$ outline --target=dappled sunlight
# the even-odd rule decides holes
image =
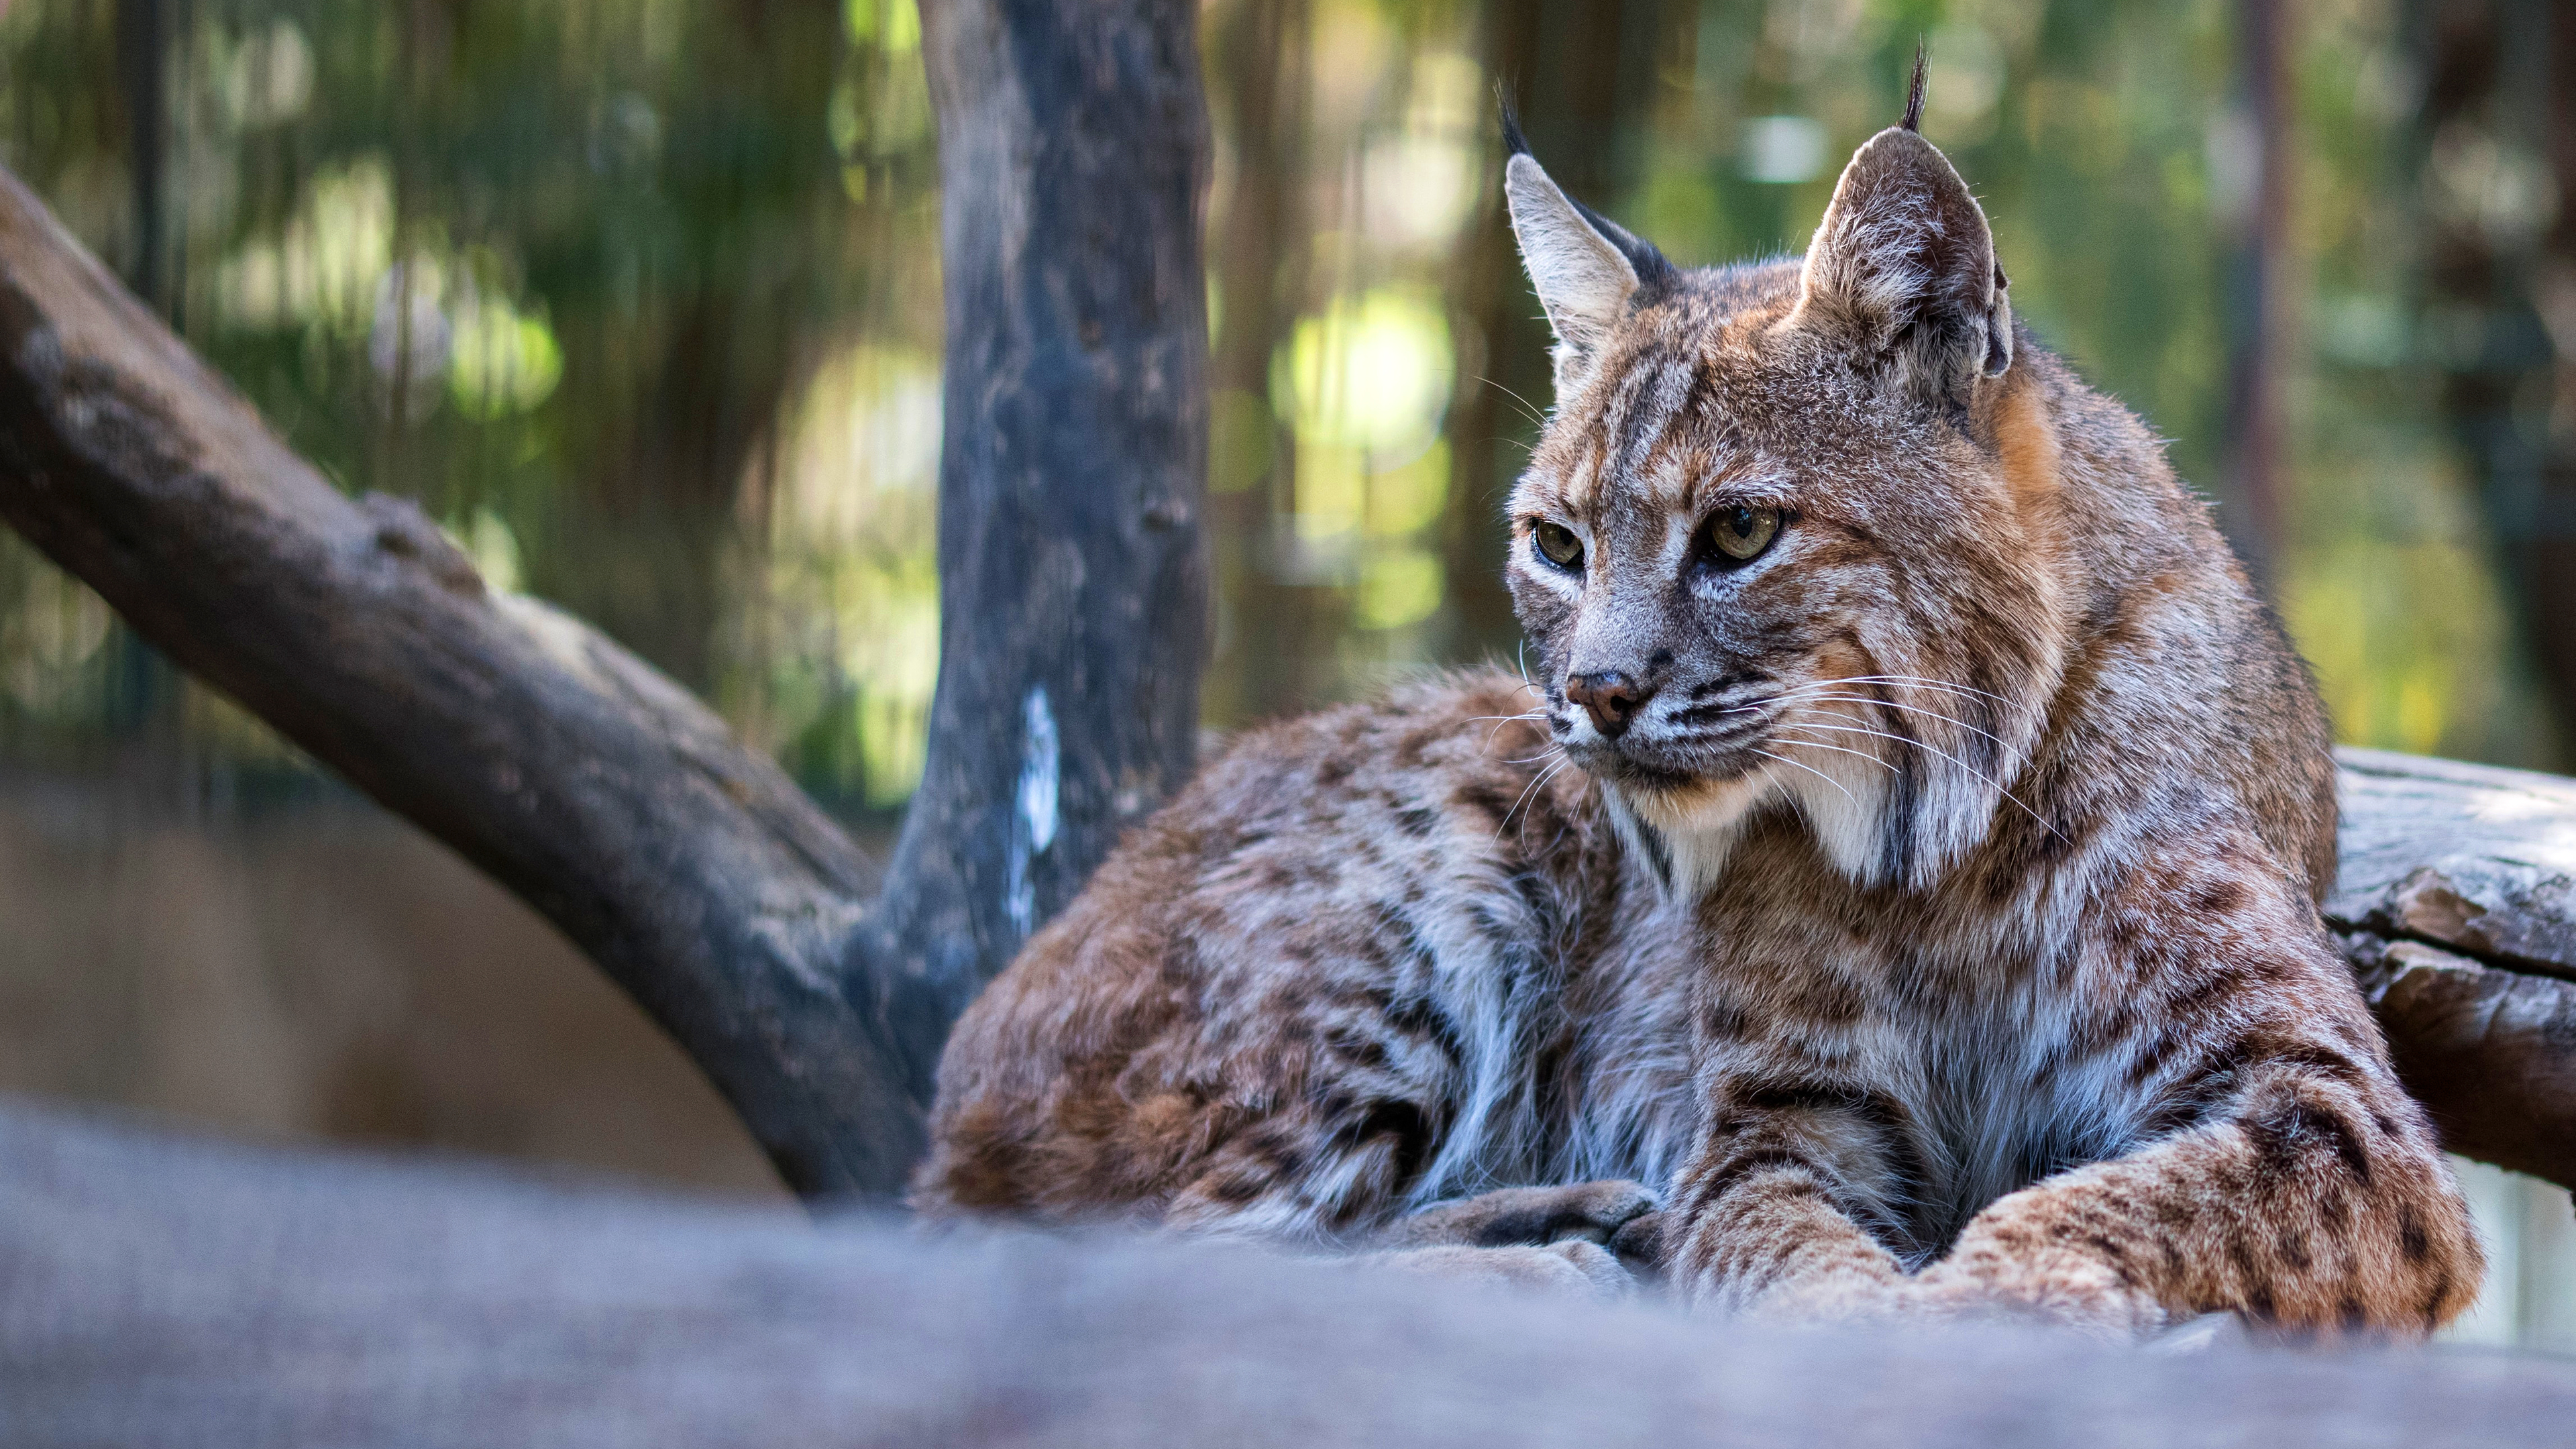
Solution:
[[[267,328],[316,323],[344,336],[361,335],[374,321],[379,286],[393,263],[393,205],[391,165],[380,153],[319,173],[309,183],[306,203],[276,237],[247,241],[217,266],[213,287],[219,319],[229,326]]]
[[[1362,208],[1374,240],[1392,249],[1442,247],[1450,243],[1485,187],[1479,169],[1487,92],[1484,71],[1471,57],[1451,51],[1429,50],[1413,58],[1404,113],[1398,129],[1365,145]]]
[[[213,95],[223,120],[235,130],[244,130],[292,121],[304,115],[312,97],[315,79],[314,58],[305,30],[291,17],[280,16],[263,28],[256,28],[236,37],[217,30],[209,36],[208,46]]]
[[[936,487],[941,445],[941,380],[936,359],[915,351],[862,342],[818,368],[801,397],[784,411],[776,475],[770,483],[772,546],[783,551],[798,547],[846,548],[866,543],[897,552],[910,552],[926,542],[919,534]]]
[[[562,374],[562,356],[553,334],[541,318],[523,313],[505,298],[476,298],[461,307],[451,326],[448,375],[452,396],[469,417],[487,421],[534,409],[551,396]]]
[[[1383,286],[1354,299],[1338,299],[1322,313],[1300,319],[1274,368],[1274,403],[1292,420],[1301,445],[1357,449],[1371,468],[1394,467],[1418,455],[1437,438],[1452,384],[1451,338],[1437,297],[1419,289]]]
[[[759,684],[743,686],[746,722],[756,741],[782,753],[814,782],[880,809],[907,799],[922,771],[939,650],[935,536],[936,487],[940,450],[940,377],[935,358],[906,349],[862,342],[821,366],[783,415],[769,489],[770,515],[763,573],[756,588],[742,591],[734,607],[760,616],[734,625],[765,640]]]
[[[1418,624],[1436,613],[1444,593],[1445,562],[1414,540],[1439,519],[1446,501],[1450,458],[1441,430],[1453,387],[1453,342],[1436,294],[1417,288],[1390,286],[1335,301],[1324,313],[1300,319],[1272,366],[1273,407],[1290,422],[1296,446],[1292,493],[1294,577],[1352,589],[1353,623],[1362,630],[1387,631]]]
[[[1441,560],[1435,554],[1420,548],[1398,547],[1371,552],[1361,566],[1356,599],[1356,622],[1367,629],[1392,629],[1414,624],[1430,616],[1440,605],[1444,580]]]
[[[504,594],[519,592],[523,582],[521,552],[515,535],[505,520],[494,509],[476,508],[458,541],[460,547],[474,563],[488,589]]]
[[[510,267],[487,247],[467,257],[450,253],[432,232],[415,237],[404,261],[395,260],[391,170],[380,156],[316,177],[304,206],[277,234],[247,239],[217,265],[213,286],[218,325],[247,332],[317,329],[334,338],[363,342],[370,365],[387,388],[402,378],[408,407],[433,406],[442,387],[468,417],[484,423],[533,410],[551,396],[563,372],[562,349],[543,315],[498,290]]]
[[[866,204],[871,184],[882,185],[885,163],[922,149],[930,137],[931,115],[927,88],[919,60],[920,26],[915,0],[846,0],[845,26],[857,53],[872,63],[852,68],[832,90],[825,115],[825,132],[843,164],[842,187],[853,204]]]
[[[20,709],[44,715],[67,702],[66,696],[92,682],[87,676],[109,638],[111,615],[105,603],[88,587],[34,558],[24,558],[16,572],[17,596],[0,609],[0,684]]]

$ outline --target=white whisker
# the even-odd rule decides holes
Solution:
[[[2015,702],[2006,697],[1994,693],[1928,677],[1900,675],[1859,675],[1815,682],[1822,685],[1879,683],[1915,685],[1977,696],[2007,705]]]
[[[1489,730],[1486,740],[1480,745],[1479,753],[1489,750],[1503,725],[1514,722],[1542,722],[1545,718],[1544,710],[1534,710],[1515,715],[1470,717],[1462,723],[1491,722],[1494,727]]]
[[[1508,828],[1510,821],[1547,781],[1570,764],[1570,759],[1560,760],[1534,776],[1519,797],[1498,823],[1493,842],[1498,844],[1503,831]]]
[[[2004,785],[1964,761],[1922,741],[1891,733],[1855,725],[1833,725],[1803,720],[1792,728],[1854,733],[1885,739],[1903,745],[1912,745],[1957,766],[1997,791],[2000,796],[2022,810],[2051,834],[2066,838],[2038,812],[2009,791]]]
[[[1856,810],[1861,808],[1856,796],[1838,780],[1813,767],[1777,754],[1754,747],[1747,746],[1750,752],[1814,775],[1845,794]]]
[[[1812,740],[1781,740],[1780,742],[1798,747],[1820,749],[1852,755],[1879,765],[1894,774],[1898,767],[1882,757],[1869,752],[1856,750]],[[1791,725],[1783,728],[1792,730],[1805,727],[1800,725]]]
[[[1477,381],[1494,388],[1517,404],[1532,423],[1543,431],[1546,426],[1546,418],[1524,398],[1515,391],[1489,377],[1479,377]]]
[[[1815,694],[1791,691],[1780,698],[1801,703],[1813,702],[1862,704],[1879,706],[1942,721],[1983,736],[1999,746],[2005,743],[2000,737],[1972,723],[1926,708],[1898,703],[1868,695]]]

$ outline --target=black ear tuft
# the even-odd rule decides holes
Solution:
[[[1921,117],[1925,99],[1927,79],[1927,52],[1924,40],[1918,36],[1917,52],[1914,61],[1907,105],[1900,125],[1903,130],[1919,133]]]
[[[1510,157],[1530,153],[1530,148],[1518,122],[1516,112],[1504,90],[1502,82],[1497,80],[1495,89],[1500,115],[1502,133],[1507,163]]]

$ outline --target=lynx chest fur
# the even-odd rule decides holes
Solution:
[[[1860,148],[1804,259],[1692,272],[1564,196],[1516,143],[1505,187],[1526,264],[1558,337],[1555,411],[1511,502],[1510,588],[1533,647],[1528,680],[1471,675],[1246,735],[1128,843],[965,1017],[945,1056],[924,1207],[1143,1220],[1527,1271],[1536,1251],[1597,1284],[1659,1274],[1688,1300],[1796,1316],[2020,1311],[2121,1335],[2214,1309],[2315,1329],[2427,1330],[2475,1294],[2480,1261],[2454,1186],[2313,906],[2333,871],[2333,766],[2308,676],[2147,430],[2017,330],[1984,216],[1946,160],[1906,124]]]

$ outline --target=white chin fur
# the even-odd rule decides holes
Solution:
[[[1677,900],[1696,900],[1716,882],[1752,815],[1771,801],[1794,803],[1836,871],[1859,886],[1879,883],[1885,872],[1884,823],[1889,772],[1873,758],[1808,749],[1791,763],[1782,762],[1686,797],[1647,791],[1625,791],[1604,781],[1603,791],[1614,824],[1630,852],[1644,859]]]
[[[1645,860],[1673,897],[1687,902],[1703,895],[1722,870],[1749,817],[1766,802],[1783,796],[1776,765],[1682,797],[1652,791],[1627,792],[1605,781],[1602,789],[1613,822],[1629,851]]]

